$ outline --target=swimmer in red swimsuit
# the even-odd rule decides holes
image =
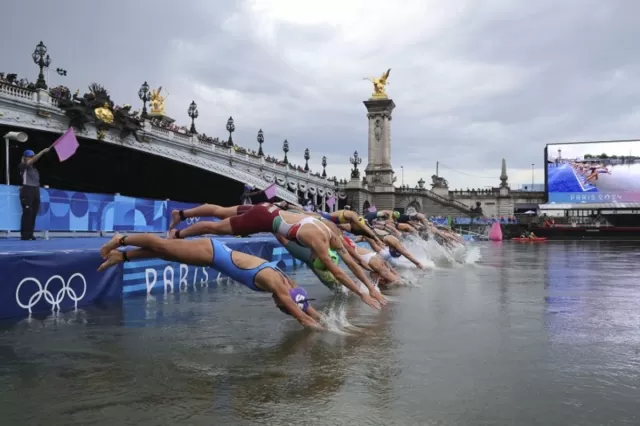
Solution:
[[[130,260],[158,258],[198,266],[215,268],[254,291],[271,293],[277,307],[282,311],[296,318],[303,327],[322,330],[322,326],[318,322],[322,316],[309,305],[305,290],[298,286],[272,262],[241,252],[232,250],[217,240],[207,238],[187,240],[164,239],[152,234],[139,234],[127,236],[116,235],[100,249],[100,254],[106,261],[97,269],[103,271],[110,267]],[[135,246],[140,248],[130,251],[120,251],[116,249],[122,246]]]
[[[270,203],[262,203],[252,206],[239,206],[227,208],[211,205],[200,206],[194,209],[176,212],[179,219],[192,217],[196,214],[203,216],[213,216],[217,212],[223,220],[216,222],[199,222],[179,231],[170,230],[170,236],[176,238],[183,238],[207,234],[222,235],[249,235],[259,233],[274,233],[310,249],[335,277],[342,284],[358,295],[365,303],[377,309],[387,303],[382,295],[374,286],[361,268],[345,248],[342,239],[336,235],[325,225],[317,219],[303,215],[285,211]],[[360,290],[359,286],[340,268],[329,258],[329,248],[334,249],[347,266],[367,288],[369,294]],[[237,215],[233,216],[234,211]]]

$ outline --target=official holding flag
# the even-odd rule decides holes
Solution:
[[[21,240],[36,240],[33,234],[40,203],[40,176],[35,164],[42,156],[50,151],[50,147],[45,149],[36,154],[31,150],[24,151],[22,161],[19,166],[19,170],[21,178],[20,199],[22,209],[21,226]]]
[[[44,149],[37,154],[30,150],[26,150],[23,155],[19,170],[21,178],[20,199],[22,208],[21,229],[21,240],[35,240],[34,232],[36,220],[40,205],[40,176],[38,171],[34,165],[40,158],[54,148],[61,162],[66,160],[74,155],[79,145],[72,128],[69,128],[62,136],[55,141],[51,147]]]

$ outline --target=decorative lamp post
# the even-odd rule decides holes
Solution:
[[[192,121],[190,131],[191,134],[195,134],[197,133],[195,125],[195,119],[198,118],[199,114],[195,101],[192,101],[188,109],[188,114]]]
[[[310,153],[308,147],[306,150],[305,148],[304,156],[305,162],[305,166],[304,168],[305,172],[308,172],[309,170],[308,162],[310,158]]]
[[[264,137],[262,129],[261,128],[258,132],[257,137],[257,142],[259,143],[259,147],[258,156],[264,156],[264,151],[263,153],[262,145],[264,142]]]
[[[138,95],[140,99],[143,103],[143,107],[141,115],[141,118],[146,119],[148,116],[146,105],[150,100],[150,89],[148,83],[145,81],[142,85],[139,90]]]
[[[235,128],[234,121],[232,117],[229,117],[229,118],[226,125],[226,129],[229,133],[228,145],[231,147],[232,146],[233,146],[232,134],[235,130]]]
[[[353,157],[350,157],[350,162],[354,167],[351,172],[351,177],[360,179],[359,178],[360,173],[359,172],[358,167],[362,162],[362,158],[360,158],[357,149],[354,153]]]
[[[321,162],[323,169],[322,177],[324,178],[328,177],[327,176],[326,170],[327,162],[326,156],[323,156],[322,159],[322,164]]]
[[[425,182],[422,178],[418,181],[418,185],[420,189],[424,189]]]
[[[285,154],[283,163],[287,165],[289,164],[287,156],[287,154],[289,151],[289,144],[287,140],[285,139],[284,143],[283,141],[283,146],[282,150],[283,150]]]
[[[43,70],[46,66],[48,68],[51,63],[51,59],[49,55],[47,55],[47,47],[41,41],[36,47],[32,54],[32,58],[35,64],[39,66],[39,74],[35,86],[38,89],[47,89],[47,85],[44,76]]]

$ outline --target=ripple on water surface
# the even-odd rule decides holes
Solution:
[[[0,414],[4,424],[92,425],[213,424],[349,424],[358,425],[457,424],[640,425],[638,402],[640,398],[640,331],[638,245],[597,242],[576,242],[535,244],[479,243],[461,253],[447,252],[419,241],[410,248],[428,270],[419,272],[400,261],[401,272],[413,285],[388,290],[389,306],[377,313],[353,297],[332,296],[303,269],[293,275],[317,299],[314,303],[328,312],[333,333],[313,333],[298,329],[298,324],[278,313],[268,295],[254,293],[226,280],[194,292],[125,299],[121,306],[104,309],[93,308],[48,319],[7,324],[0,339]]]

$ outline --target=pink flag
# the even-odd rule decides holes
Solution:
[[[75,154],[76,151],[79,145],[71,126],[63,135],[54,142],[52,146],[55,150],[61,162],[66,160]]]
[[[276,183],[274,183],[272,184],[266,188],[265,188],[263,192],[264,192],[268,200],[269,200],[275,197],[277,192],[277,190]]]
[[[377,210],[376,206],[371,206],[370,208],[369,206],[368,212],[377,212]]]
[[[329,208],[333,208],[336,202],[334,195],[326,200],[326,203]]]

